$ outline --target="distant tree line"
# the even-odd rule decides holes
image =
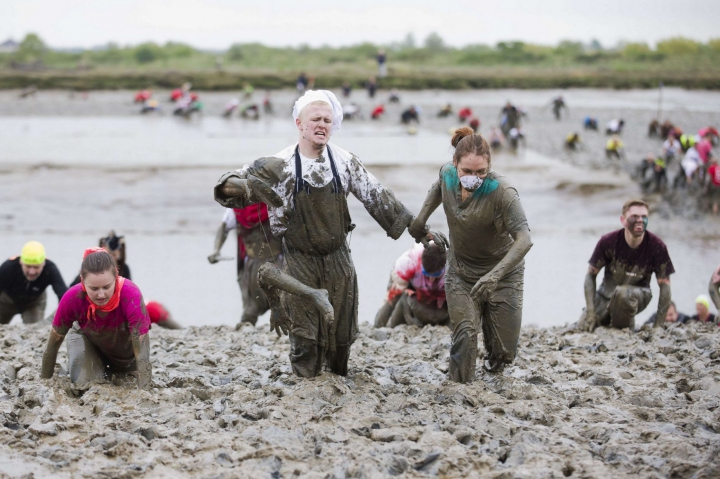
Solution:
[[[623,43],[611,48],[605,48],[596,40],[587,43],[565,40],[554,46],[539,45],[518,41],[502,41],[493,46],[478,44],[457,48],[447,45],[438,33],[430,33],[419,46],[411,33],[403,41],[385,45],[366,43],[340,47],[300,45],[296,47],[271,47],[256,43],[239,43],[231,45],[226,51],[210,52],[197,49],[182,43],[171,42],[161,45],[151,42],[128,46],[110,43],[101,48],[72,51],[52,50],[37,34],[27,34],[15,52],[0,53],[0,68],[7,69],[31,66],[48,69],[137,68],[164,69],[214,69],[265,68],[279,71],[318,68],[326,66],[371,67],[380,47],[387,51],[390,64],[401,68],[423,67],[462,67],[507,65],[512,66],[559,67],[578,65],[598,65],[617,69],[640,68],[655,65],[671,68],[718,68],[720,57],[720,38],[704,43],[687,38],[677,37],[661,41],[653,48],[646,43]]]

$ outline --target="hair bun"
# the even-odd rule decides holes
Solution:
[[[454,134],[451,141],[452,146],[456,148],[460,141],[465,137],[474,135],[475,133],[473,129],[469,127],[462,127],[455,130]]]

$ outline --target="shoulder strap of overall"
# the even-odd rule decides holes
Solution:
[[[331,169],[333,177],[333,192],[337,194],[342,193],[342,185],[336,165],[329,145],[327,145],[326,148],[328,153],[330,164]]]

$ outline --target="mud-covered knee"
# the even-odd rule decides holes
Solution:
[[[479,334],[477,330],[471,321],[462,321],[453,326],[453,341],[457,340],[468,337],[467,338],[475,337]]]

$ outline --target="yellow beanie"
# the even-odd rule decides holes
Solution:
[[[45,250],[43,246],[40,242],[35,241],[31,241],[26,243],[22,249],[20,258],[23,263],[27,265],[39,265],[43,263],[46,259],[46,255]]]
[[[703,304],[706,308],[710,309],[710,303],[709,298],[705,295],[700,295],[696,298],[695,303],[698,304]]]

